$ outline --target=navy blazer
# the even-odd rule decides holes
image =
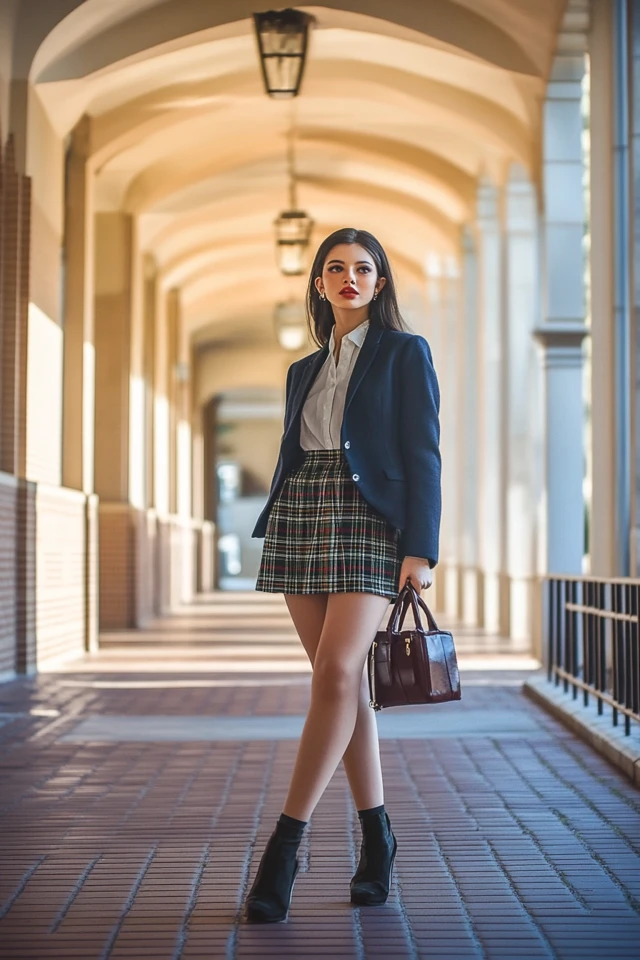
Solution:
[[[429,345],[422,336],[383,328],[372,320],[358,354],[347,388],[340,443],[353,478],[366,501],[401,532],[398,543],[400,560],[407,555],[428,559],[432,567],[437,563],[441,504],[441,461],[439,447],[439,390]],[[304,452],[300,445],[300,429],[302,408],[311,387],[328,355],[328,345],[290,365],[287,373],[284,427],[279,455],[267,502],[256,523],[252,537],[264,537],[271,506],[286,476],[303,462]]]

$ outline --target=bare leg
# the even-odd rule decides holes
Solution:
[[[384,793],[376,718],[373,711],[369,706],[369,691],[365,663],[359,695],[357,717],[354,732],[342,759],[356,808],[360,810],[376,807],[384,803]],[[328,594],[295,595],[284,596],[294,625],[312,665],[314,664],[326,613]]]
[[[329,594],[324,622],[314,662],[311,703],[300,741],[294,770],[283,812],[293,818],[304,821],[309,819],[347,748],[355,729],[366,655],[388,605],[388,598],[366,593]]]

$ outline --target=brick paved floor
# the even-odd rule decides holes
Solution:
[[[286,717],[298,725],[308,702],[309,673],[279,599],[225,596],[138,634],[108,636],[99,655],[43,675],[0,686],[0,958],[48,958],[184,960],[191,958],[426,958],[430,960],[491,958],[637,958],[640,954],[640,794],[601,758],[522,696],[519,686],[533,663],[500,655],[500,643],[459,630],[463,701],[400,714],[381,741],[388,805],[399,843],[393,891],[385,907],[354,910],[348,902],[348,886],[360,838],[343,771],[339,770],[315,813],[305,844],[289,922],[271,927],[238,924],[239,910],[262,849],[281,807],[297,745],[269,718]],[[235,740],[217,736],[215,718],[238,719],[249,739]],[[169,717],[178,722],[176,739],[153,739]],[[129,740],[121,741],[123,718],[130,718]],[[415,737],[420,718],[425,717],[425,737]],[[279,738],[262,740],[263,729]]]

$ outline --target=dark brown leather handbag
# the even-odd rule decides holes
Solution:
[[[378,631],[368,654],[368,667],[370,706],[377,710],[388,707],[415,704],[432,704],[461,699],[461,692],[459,674],[452,632],[439,629],[429,609],[408,579],[394,605],[386,630]],[[409,605],[413,610],[415,625],[414,629],[401,630]],[[420,606],[427,616],[428,630],[424,630],[421,620]]]

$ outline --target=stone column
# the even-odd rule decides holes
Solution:
[[[85,115],[73,130],[67,154],[64,263],[65,268],[64,322],[63,452],[62,461],[63,485],[89,493],[93,493],[95,367],[93,297],[94,293],[94,242],[92,174],[90,160],[91,119]]]
[[[460,564],[459,617],[466,625],[478,624],[480,587],[478,565],[478,492],[479,488],[478,447],[478,271],[476,241],[473,231],[468,225],[462,230],[462,312],[458,338],[458,354],[461,360],[458,378],[458,396],[459,426],[457,431],[460,490],[458,513],[460,518],[459,555]]]
[[[583,190],[584,168],[582,149],[581,85],[584,73],[584,55],[569,44],[569,52],[565,54],[561,35],[558,55],[554,62],[544,110],[543,170],[544,178],[544,288],[543,323],[534,333],[541,348],[543,401],[544,471],[542,482],[542,527],[538,554],[539,572],[580,574],[585,543],[585,506],[583,492],[585,469],[584,445],[585,423],[582,381],[583,352],[582,342],[586,332],[584,228],[586,215]]]
[[[155,432],[154,415],[155,382],[156,372],[155,367],[157,287],[158,280],[156,264],[152,256],[147,255],[143,258],[144,284],[144,299],[143,314],[144,330],[143,377],[145,389],[144,406],[144,493],[145,503],[148,508],[155,508],[154,481],[154,436]]]
[[[627,290],[631,290],[630,331],[628,350],[631,359],[631,391],[632,397],[630,415],[631,445],[631,534],[629,572],[632,577],[640,576],[640,209],[637,201],[640,196],[640,0],[633,0],[626,8],[626,12],[631,21],[629,25],[631,60],[627,65],[626,78],[629,90],[628,98],[629,108],[627,115],[630,121],[629,140],[630,181],[631,185],[627,198],[627,210],[633,219],[629,232],[631,243],[630,255],[628,259],[628,274],[625,280]],[[622,57],[616,56],[619,75],[623,66]],[[620,259],[616,254],[616,262],[620,265]],[[624,106],[618,102],[619,110]],[[620,75],[619,86],[623,79]],[[617,135],[616,142],[621,139]]]
[[[178,370],[180,318],[180,305],[179,292],[178,288],[172,288],[167,295],[166,313],[167,347],[166,360],[167,364],[166,377],[168,406],[169,438],[168,456],[169,460],[169,512],[175,515],[178,511],[177,435],[178,431]]]
[[[591,338],[585,345],[589,350],[590,384],[590,466],[591,489],[589,553],[591,574],[613,578],[618,572],[616,544],[618,501],[616,490],[616,459],[617,431],[611,428],[616,419],[614,357],[615,331],[614,313],[613,190],[613,0],[600,0],[592,4],[591,23],[589,38],[590,66],[590,179],[598,188],[590,190],[590,220]]]
[[[65,222],[64,241],[64,341],[62,451],[62,485],[83,491],[86,496],[85,593],[86,650],[98,649],[98,506],[94,491],[95,365],[94,326],[94,235],[93,176],[90,159],[91,139],[91,119],[85,115],[72,132],[66,160]]]
[[[135,220],[126,213],[97,213],[95,252],[96,435],[95,450],[95,489],[100,498],[99,512],[100,524],[100,623],[107,628],[141,626],[149,615],[151,606],[150,581],[154,569],[147,530],[145,474],[144,291],[142,264],[137,248]]]
[[[442,293],[442,318],[441,329],[443,362],[440,379],[441,400],[441,441],[443,464],[442,476],[443,496],[443,558],[445,562],[445,611],[452,617],[460,617],[459,585],[460,555],[460,500],[461,466],[459,462],[459,436],[461,429],[458,385],[461,374],[460,334],[461,320],[460,271],[457,259],[448,255],[443,262]]]
[[[5,145],[0,141],[0,262],[2,266],[2,282],[0,286],[0,471],[23,478],[26,474],[27,353],[30,252],[31,180],[20,172],[13,136],[9,136]]]
[[[524,169],[514,165],[510,172],[505,198],[506,328],[505,350],[506,416],[506,544],[505,569],[508,579],[508,633],[514,648],[528,648],[533,633],[535,593],[535,518],[534,459],[538,450],[539,431],[536,354],[532,336],[540,311],[539,288],[540,267],[539,258],[538,209],[536,191]]]
[[[167,317],[167,293],[159,281],[156,286],[155,309],[154,366],[154,405],[153,428],[153,453],[154,457],[153,478],[153,504],[159,516],[163,517],[169,514],[170,510],[169,478],[170,462],[169,440],[170,428],[169,407],[170,403],[169,390],[169,372]]]
[[[445,441],[445,430],[442,420],[442,415],[444,411],[442,391],[442,385],[445,377],[446,359],[443,331],[443,267],[441,257],[432,251],[425,259],[426,311],[425,333],[431,349],[433,360],[441,391],[441,440]],[[446,565],[447,561],[446,546],[448,535],[448,511],[443,501],[443,509],[440,533],[440,556],[434,579],[434,606],[437,611],[444,611],[446,604]]]
[[[505,488],[504,461],[503,345],[504,341],[503,243],[499,190],[492,182],[482,179],[478,191],[478,270],[479,292],[478,395],[478,464],[479,479],[478,498],[478,535],[481,546],[482,580],[479,598],[479,624],[491,632],[500,632],[504,625],[504,606],[503,549]]]

